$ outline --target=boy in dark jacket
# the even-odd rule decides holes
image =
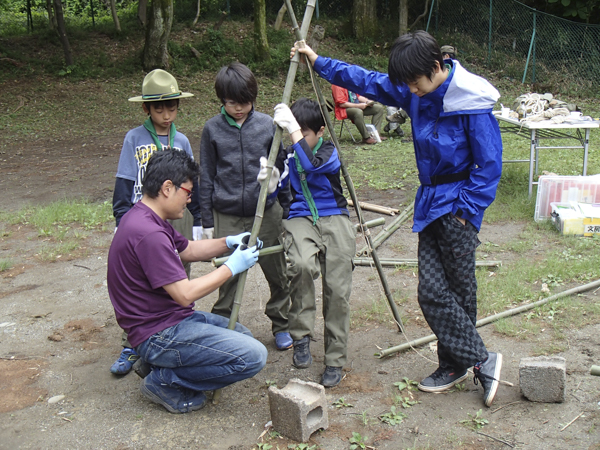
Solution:
[[[325,124],[318,103],[301,97],[289,108],[283,103],[275,108],[274,121],[289,132],[293,145],[288,148],[287,170],[293,198],[288,219],[284,221],[285,234],[284,247],[290,261],[288,275],[291,281],[290,292],[292,303],[289,314],[290,330],[294,343],[293,363],[298,369],[311,366],[310,339],[314,333],[316,306],[314,280],[322,274],[325,360],[326,368],[319,382],[326,387],[338,386],[342,378],[342,368],[347,360],[347,345],[350,315],[349,299],[351,291],[353,265],[352,260],[356,250],[355,231],[349,219],[346,200],[343,194],[339,172],[341,165],[336,148],[330,141],[324,142],[322,138]]]
[[[257,81],[251,71],[242,63],[233,63],[222,68],[216,77],[215,88],[217,96],[222,103],[221,113],[206,122],[201,138],[200,153],[201,172],[200,179],[203,237],[217,238],[252,230],[260,189],[257,178],[260,168],[260,157],[268,157],[275,130],[272,118],[265,114],[255,111],[253,105],[258,93]],[[284,350],[292,347],[292,340],[288,331],[288,314],[290,301],[285,258],[282,253],[259,257],[258,261],[268,283],[271,295],[265,307],[265,313],[271,320],[277,348]],[[259,235],[266,248],[280,243],[282,232],[282,219],[287,216],[290,201],[289,190],[280,192],[280,196],[267,201]],[[238,276],[234,276],[219,289],[219,297],[211,312],[226,317],[230,316],[237,286]],[[278,165],[282,171],[284,155],[282,147]]]

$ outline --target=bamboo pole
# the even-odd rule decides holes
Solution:
[[[341,170],[348,190],[355,207],[356,212],[360,223],[364,225],[365,221],[355,190],[353,183],[343,159],[340,146],[328,112],[327,105],[315,76],[315,73],[310,61],[306,61],[311,78],[313,81],[313,86],[318,98],[322,113],[335,146],[338,152],[341,165]],[[378,255],[372,245],[372,239],[369,229],[364,229],[363,234],[370,248],[372,248],[372,255],[383,289],[399,331],[403,332],[402,320],[399,314],[382,267],[379,261]],[[293,27],[296,35],[297,41],[302,41],[306,35],[299,32],[297,24],[290,0],[285,0]],[[301,53],[296,52],[294,58]]]
[[[267,166],[267,174],[266,179],[262,182],[254,221],[248,245],[251,247],[255,245],[261,226],[264,214],[266,199],[268,194],[267,190],[273,167],[279,151],[282,135],[282,128],[277,126],[270,150]],[[233,304],[228,326],[229,329],[235,329],[247,276],[247,271],[243,271],[239,276]],[[288,72],[282,98],[282,103],[288,104],[290,99],[300,58],[299,53],[292,58]],[[315,6],[316,0],[308,0],[307,3],[301,31],[297,30],[304,36],[307,34],[310,24]],[[213,398],[213,404],[219,401],[221,390],[214,391]],[[292,7],[290,3],[288,10]]]
[[[399,212],[399,210],[394,208],[387,207],[361,201],[359,204],[362,210],[367,210],[379,213],[393,216]],[[348,200],[348,205],[352,207],[354,206],[354,202],[352,200]]]
[[[283,252],[283,245],[277,245],[275,246],[268,247],[259,250],[259,257],[265,256],[277,253]],[[381,218],[379,218],[366,222],[362,227],[369,228],[382,225],[385,223],[385,219]],[[211,262],[214,267],[219,267],[225,263],[229,258],[229,256],[224,256],[226,257],[213,258]],[[360,228],[360,224],[355,224],[354,227],[356,229]]]
[[[403,259],[381,258],[380,263],[385,267],[410,266],[418,266],[418,259]],[[356,257],[353,261],[356,266],[373,266],[373,258]],[[502,261],[476,261],[476,267],[496,267],[502,265]]]
[[[519,307],[496,314],[480,320],[476,322],[476,327],[480,327],[496,321],[503,318],[519,314],[558,299],[590,290],[600,287],[600,279],[596,281],[574,288],[562,292],[530,304],[523,305]],[[433,341],[437,339],[435,335],[430,335],[425,337],[418,339],[393,347],[386,349],[375,355],[380,358],[414,347],[420,346]]]
[[[396,218],[388,225],[377,235],[373,238],[372,247],[373,250],[377,248],[386,240],[405,222],[409,219],[412,214],[414,210],[414,201]],[[369,246],[367,245],[357,252],[355,256],[368,256],[369,252]]]

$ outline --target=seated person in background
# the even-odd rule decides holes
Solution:
[[[451,59],[455,60],[456,58],[456,49],[452,46],[448,45],[444,45],[439,49],[441,50],[443,59]]]
[[[361,135],[363,144],[375,144],[377,141],[370,134],[365,125],[364,116],[372,116],[371,121],[379,134],[384,115],[386,111],[384,105],[370,100],[367,98],[332,84],[332,90],[335,107],[335,115],[337,120],[349,119],[354,123]]]
[[[193,182],[198,176],[199,168],[190,155],[181,151],[169,149],[153,153],[148,162],[142,186],[142,198],[122,218],[109,250],[107,275],[108,291],[119,325],[128,335],[129,342],[151,371],[142,381],[140,388],[142,394],[152,401],[161,405],[172,413],[184,413],[200,409],[207,403],[205,392],[218,389],[255,375],[266,365],[267,349],[253,337],[249,330],[238,323],[233,331],[227,328],[229,320],[219,315],[193,310],[194,302],[214,291],[233,276],[253,266],[258,258],[257,246],[246,248],[240,244],[249,233],[215,239],[190,241],[174,229],[167,221],[181,218],[192,197]],[[204,276],[189,280],[182,263],[207,260],[236,247],[236,249],[223,266]]]

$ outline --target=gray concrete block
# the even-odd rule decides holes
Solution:
[[[297,379],[291,379],[285,387],[281,389],[271,386],[268,391],[272,424],[274,429],[283,435],[298,442],[308,442],[311,434],[319,429],[328,429],[328,417],[325,390],[322,385]]]
[[[521,358],[519,366],[519,381],[522,394],[530,401],[547,403],[564,402],[566,393],[566,360],[561,357],[548,357],[543,356],[539,357]]]

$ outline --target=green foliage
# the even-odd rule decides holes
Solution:
[[[6,271],[11,269],[14,265],[11,259],[9,258],[4,258],[0,259],[0,272]]]
[[[366,449],[367,447],[365,441],[367,439],[369,439],[365,436],[364,438],[360,433],[356,432],[352,432],[352,437],[350,437],[349,441],[351,445],[350,446],[350,450],[362,449]]]
[[[403,409],[407,409],[421,402],[419,401],[411,400],[411,397],[396,396],[395,399],[395,403],[400,405]]]
[[[479,409],[475,415],[468,413],[469,419],[461,420],[460,423],[469,428],[474,430],[478,430],[482,428],[490,422],[486,419],[482,417],[482,409]]]
[[[405,389],[409,391],[417,391],[418,389],[418,382],[411,380],[407,377],[403,377],[401,382],[395,382],[393,385],[397,387],[399,391],[403,391]]]
[[[257,443],[257,449],[260,450],[269,450],[273,448],[273,447],[271,444],[267,443]]]
[[[355,406],[346,402],[344,398],[345,397],[342,397],[340,398],[334,402],[333,401],[333,406],[335,406],[337,408],[343,408],[341,407],[349,408]]]
[[[299,444],[288,444],[288,449],[295,450],[316,450],[319,448],[317,444],[311,445],[305,443],[301,443]]]
[[[395,406],[391,406],[391,412],[380,415],[379,419],[383,422],[393,426],[403,422],[402,421],[408,416],[401,412],[396,412]]]

